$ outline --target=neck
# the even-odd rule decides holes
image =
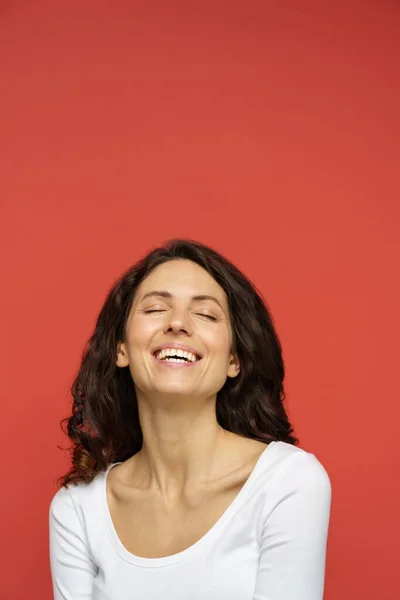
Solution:
[[[135,471],[141,481],[140,486],[160,496],[167,501],[176,498],[184,493],[185,489],[204,483],[218,477],[218,473],[222,472],[222,462],[227,459],[228,448],[232,446],[232,438],[237,436],[221,427],[216,420],[215,409],[215,399],[201,402],[197,399],[193,400],[179,398],[178,409],[172,409],[170,400],[167,408],[147,401],[138,401],[139,415],[143,438],[142,448],[135,456]],[[181,410],[184,405],[187,410]]]

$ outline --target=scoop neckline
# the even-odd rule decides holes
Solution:
[[[258,458],[249,476],[240,490],[231,503],[216,522],[202,537],[189,547],[175,554],[162,557],[153,558],[141,557],[130,552],[122,543],[113,524],[108,504],[106,487],[108,474],[111,469],[122,461],[110,464],[104,472],[100,482],[101,499],[102,511],[106,530],[109,538],[114,549],[121,558],[127,562],[138,566],[151,568],[167,566],[181,562],[191,557],[200,552],[204,545],[211,542],[225,526],[236,511],[237,507],[245,500],[256,477],[260,469],[266,458],[270,456],[271,449],[279,443],[278,441],[271,441]]]

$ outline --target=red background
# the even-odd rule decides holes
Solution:
[[[120,273],[153,246],[173,236],[197,238],[225,254],[254,281],[268,299],[283,343],[287,368],[288,410],[303,448],[315,453],[330,474],[333,490],[326,573],[325,600],[393,600],[398,597],[399,525],[398,361],[399,319],[399,85],[400,5],[394,1],[152,1],[3,1],[0,6],[1,106],[1,307],[3,337],[1,391],[2,407],[1,516],[2,522],[1,599],[52,598],[48,560],[48,509],[57,477],[66,470],[67,458],[56,446],[64,443],[58,423],[69,411],[68,388],[106,293]]]

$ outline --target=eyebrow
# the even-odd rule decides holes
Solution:
[[[145,294],[141,300],[142,303],[146,298],[157,296],[155,297],[169,298],[173,298],[172,294],[166,290],[155,290],[149,292]],[[192,301],[210,300],[214,302],[223,310],[224,310],[217,298],[211,295],[202,294],[198,295],[192,296]]]

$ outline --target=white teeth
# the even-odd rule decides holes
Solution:
[[[189,362],[195,362],[198,360],[197,356],[192,353],[178,349],[168,348],[156,353],[155,358],[168,360],[172,362],[183,362],[183,360],[172,359],[172,357],[177,357],[180,359],[185,359]],[[166,358],[170,356],[171,358]]]
[[[172,358],[168,357],[164,359],[162,359],[166,362],[182,363],[191,362],[186,360],[182,358]]]

